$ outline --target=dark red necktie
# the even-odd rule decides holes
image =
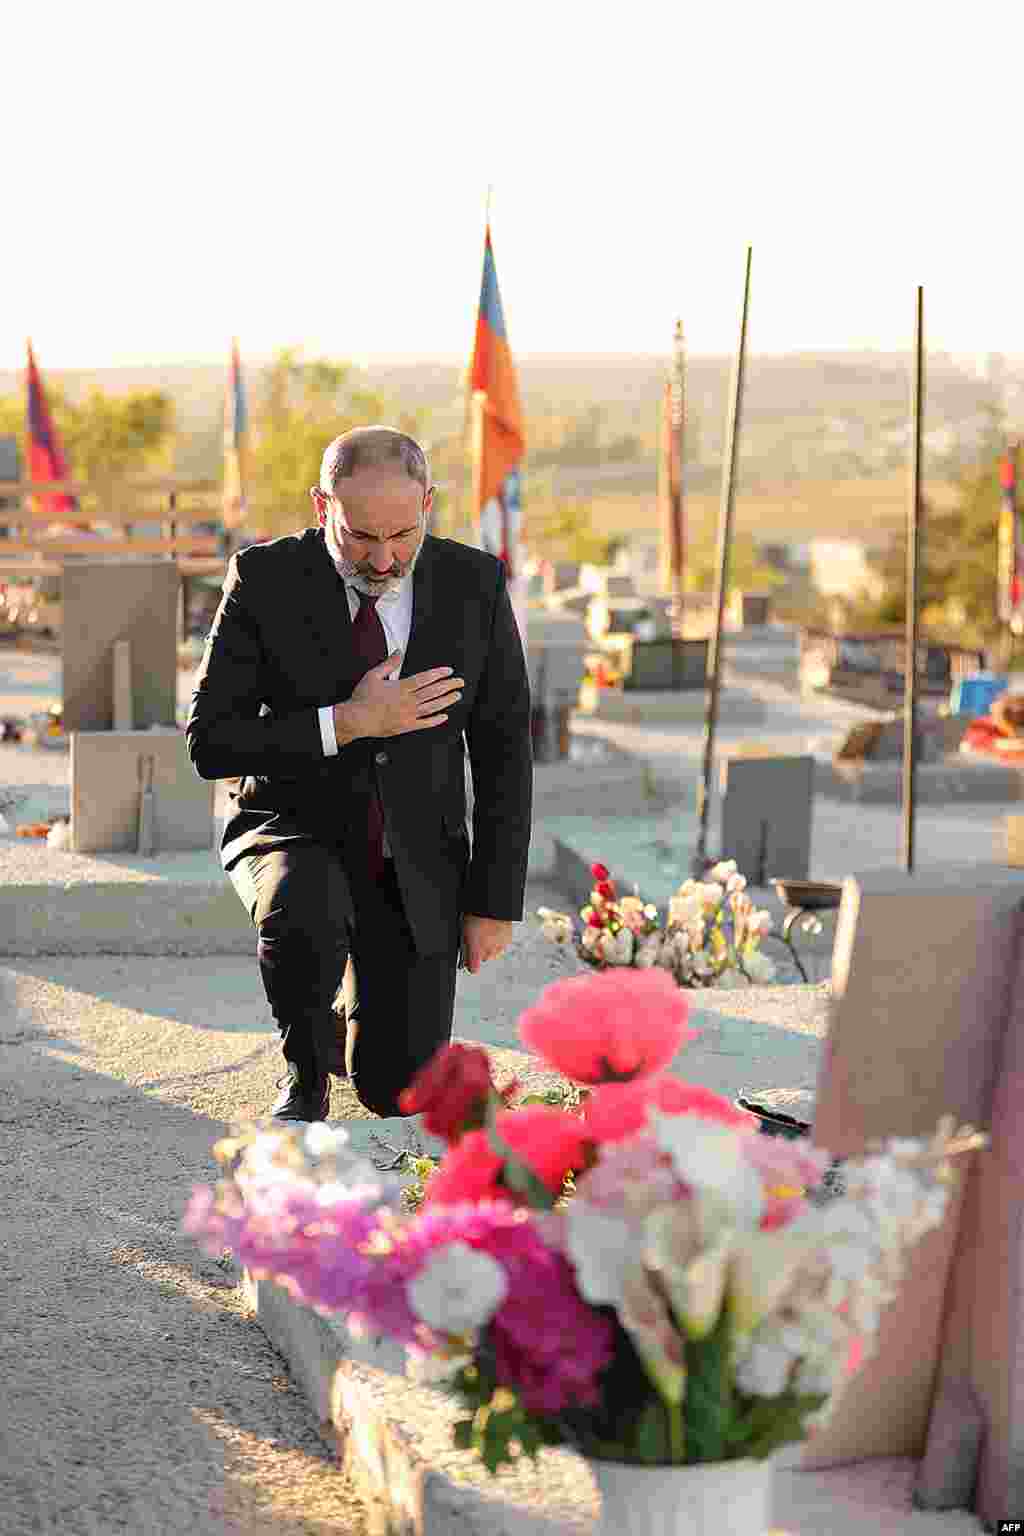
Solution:
[[[355,654],[363,663],[365,672],[387,660],[389,652],[386,634],[376,609],[378,597],[358,591],[360,607],[353,623],[352,632]],[[367,867],[370,878],[376,880],[384,870],[383,835],[384,829],[382,809],[376,789],[372,788],[368,810],[367,833]]]

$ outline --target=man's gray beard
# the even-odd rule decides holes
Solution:
[[[411,574],[422,551],[425,538],[425,531],[404,575],[400,577],[389,577],[386,581],[376,582],[370,581],[361,574],[355,564],[346,557],[337,539],[329,517],[324,525],[326,547],[340,575],[359,591],[371,596],[379,596],[398,591],[403,581]]]

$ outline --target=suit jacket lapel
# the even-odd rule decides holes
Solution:
[[[322,530],[308,530],[305,536],[308,545],[305,567],[307,580],[305,589],[299,596],[301,611],[307,626],[307,643],[317,655],[328,692],[337,685],[339,697],[346,697],[361,675],[362,668],[353,655],[351,636],[351,616],[344,584],[327,552]]]
[[[441,665],[449,664],[442,653],[444,628],[436,593],[436,570],[437,540],[428,534],[413,573],[413,605],[411,629],[400,675],[405,678]]]

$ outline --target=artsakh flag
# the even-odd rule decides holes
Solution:
[[[486,232],[482,283],[473,352],[469,369],[468,384],[473,406],[473,496],[482,547],[504,560],[511,580],[516,574],[520,518],[520,466],[525,450],[525,431],[514,364],[512,359],[499,292],[489,225]]]
[[[224,484],[222,518],[225,528],[232,529],[244,521],[247,509],[246,499],[248,410],[237,341],[232,344],[231,360],[225,395],[224,446]]]
[[[33,482],[49,482],[69,479],[69,471],[60,439],[51,416],[30,340],[27,347],[27,368],[26,372],[28,460],[29,480]],[[47,492],[34,497],[35,507],[34,516],[49,522],[65,523],[72,522],[78,511],[76,499],[65,492]],[[76,527],[88,530],[89,524],[76,523]]]

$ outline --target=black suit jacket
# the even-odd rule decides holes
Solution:
[[[501,561],[485,552],[427,535],[413,574],[412,628],[400,675],[404,677],[446,665],[466,681],[462,697],[444,725],[385,738],[356,740],[330,759],[323,754],[316,709],[349,699],[365,668],[352,651],[349,601],[319,528],[248,548],[232,557],[193,693],[186,737],[190,759],[202,779],[242,777],[221,844],[225,869],[244,854],[305,842],[327,843],[354,860],[365,847],[367,801],[373,785],[379,794],[396,873],[417,948],[423,954],[449,948],[463,912],[512,921],[522,918],[531,823],[532,773],[528,671]],[[466,822],[465,751],[468,746],[474,803],[471,851]]]

